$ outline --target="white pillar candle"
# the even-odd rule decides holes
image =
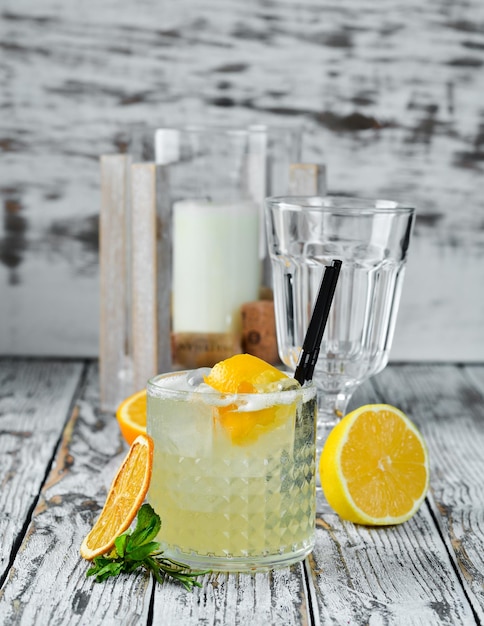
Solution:
[[[259,212],[257,206],[252,202],[226,203],[214,203],[203,200],[187,200],[174,203],[173,209],[173,332],[223,333],[240,331],[240,308],[243,303],[258,299],[260,280],[260,263],[258,247],[259,225]]]

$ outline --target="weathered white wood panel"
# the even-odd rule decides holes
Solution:
[[[330,5],[306,0],[266,4],[260,0],[181,0],[170,2],[127,0],[123,3],[86,0],[81,5],[53,0],[3,0],[0,12],[0,72],[3,88],[0,93],[0,150],[2,157],[0,200],[0,353],[97,355],[98,346],[98,276],[97,217],[100,201],[98,155],[128,148],[129,128],[206,121],[237,123],[299,124],[305,129],[303,160],[328,164],[328,190],[411,200],[419,207],[392,359],[482,360],[484,356],[484,293],[484,231],[482,217],[484,190],[484,144],[482,98],[484,90],[484,3],[480,0],[461,2],[393,0],[384,3],[343,0]]]
[[[484,447],[484,367],[457,368],[452,366],[434,367],[429,366],[415,367],[402,366],[401,368],[388,368],[376,379],[380,392],[403,410],[419,425],[429,447],[431,475],[429,502],[434,516],[442,528],[442,533],[470,603],[480,622],[484,622],[484,544],[482,537],[484,514],[484,490],[481,467]],[[451,596],[447,594],[445,598],[448,602]]]
[[[0,412],[0,538],[0,581],[9,565],[10,554],[15,552],[17,542],[21,540],[25,530],[24,526],[32,508],[37,502],[39,491],[52,460],[64,425],[68,417],[74,392],[79,384],[82,371],[82,364],[71,362],[30,361],[18,360],[0,360],[0,394],[2,408]]]
[[[113,477],[126,452],[117,424],[112,414],[99,412],[98,367],[91,367],[89,371],[84,392],[73,409],[66,427],[53,465],[32,515],[31,522],[0,595],[0,623],[30,626],[34,624],[95,624],[120,622],[124,624],[147,623],[152,582],[144,575],[126,577],[104,584],[97,584],[85,577],[88,565],[79,555],[80,544],[100,512]],[[35,400],[46,411],[61,415],[49,401]],[[51,391],[57,391],[63,377],[58,374],[56,384]],[[56,433],[56,438],[62,433],[62,424],[57,424]],[[39,374],[42,369],[34,364],[30,366]],[[18,493],[29,493],[23,485]],[[38,445],[47,442],[45,435]],[[46,475],[44,470],[40,474],[41,480]]]
[[[484,546],[482,477],[482,452],[484,441],[484,367],[426,366],[391,366],[357,391],[351,405],[383,400],[401,407],[420,427],[428,443],[431,461],[431,490],[427,501],[413,519],[401,526],[371,529],[343,522],[325,506],[319,509],[316,548],[306,564],[254,576],[226,574],[204,576],[202,589],[189,593],[173,583],[154,588],[147,575],[128,576],[98,584],[84,577],[88,566],[79,556],[79,546],[99,512],[113,476],[126,451],[113,415],[99,411],[98,368],[90,365],[84,377],[80,363],[64,362],[0,360],[0,446],[12,439],[11,433],[32,433],[14,445],[15,454],[0,456],[13,458],[11,467],[2,466],[2,501],[28,503],[15,514],[26,533],[20,546],[13,547],[15,556],[0,592],[0,623],[13,625],[48,624],[150,624],[151,616],[167,625],[224,624],[285,625],[328,624],[475,624],[484,622],[483,565]],[[16,480],[19,476],[16,494],[3,488]],[[1,536],[9,538],[9,529],[0,525]]]
[[[348,619],[353,624],[382,623],[424,626],[459,623],[474,623],[473,611],[453,569],[445,547],[432,531],[434,522],[425,503],[416,516],[402,525],[385,528],[369,528],[342,522],[335,514],[324,514],[318,521],[318,540],[310,561],[312,575],[318,590],[317,599],[322,623],[346,623]]]
[[[129,231],[131,220],[129,184],[131,163],[128,155],[101,155],[100,160],[101,188],[101,205],[99,222],[100,236],[100,288],[99,361],[101,406],[102,410],[115,410],[121,401],[133,393],[131,353],[131,334],[129,309],[131,296],[129,276],[129,260],[130,250]]]
[[[168,178],[166,169],[153,163],[135,163],[131,168],[132,190],[132,207],[133,217],[131,229],[132,246],[131,265],[132,294],[130,304],[132,318],[133,374],[132,393],[145,387],[148,379],[158,373],[170,371],[172,367],[170,332],[171,290],[171,255]]]
[[[316,596],[322,623],[348,623],[360,624],[383,623],[425,626],[456,623],[475,624],[475,610],[482,620],[482,587],[473,589],[474,600],[471,605],[462,588],[462,580],[453,571],[454,550],[459,551],[457,546],[445,546],[432,530],[436,519],[447,517],[446,508],[432,513],[426,501],[416,515],[403,525],[380,528],[368,528],[341,521],[327,506],[319,507],[317,542],[311,560],[311,572],[317,591]],[[461,382],[457,369],[450,367],[445,369],[392,366],[360,389],[352,400],[352,407],[369,402],[386,402],[400,407],[419,425],[428,443],[431,462],[431,487],[433,495],[444,484],[448,485],[450,469],[437,461],[443,446],[452,451],[447,463],[459,466],[455,480],[461,480],[463,494],[469,487],[469,479],[464,478],[471,467],[466,457],[470,442],[465,438],[456,445],[448,422],[439,439],[434,436],[434,429],[439,430],[438,402],[448,402]],[[460,416],[464,408],[461,399],[456,400],[456,412],[450,411],[452,427],[461,428]],[[475,446],[484,448],[484,413],[481,408],[480,421],[481,431],[471,449]],[[481,513],[477,508],[471,515],[474,523],[480,524]],[[473,488],[469,503],[476,504],[476,493]],[[475,587],[482,585],[482,575],[475,577]],[[472,566],[479,568],[482,564],[481,556]]]
[[[123,577],[100,584],[84,577],[89,564],[80,559],[79,547],[100,511],[112,478],[126,451],[112,414],[99,412],[98,369],[92,366],[89,370],[85,391],[73,410],[58,451],[55,464],[42,491],[41,497],[32,515],[32,521],[0,596],[0,617],[5,623],[23,625],[38,624],[90,624],[115,623],[130,624],[147,623],[153,582],[146,576]],[[246,576],[220,574],[205,578],[204,588],[187,594],[182,587],[168,583],[155,591],[155,610],[164,617],[164,624],[228,623],[233,624],[308,624],[307,606],[293,601],[296,596],[305,597],[302,566],[298,565],[268,575]],[[34,601],[40,592],[44,597],[42,602]]]
[[[308,625],[312,623],[303,571],[303,564],[298,564],[292,567],[253,575],[220,573],[211,575],[203,588],[188,595],[178,588],[172,587],[167,594],[167,589],[155,588],[154,609],[156,615],[163,615],[167,625],[183,624],[193,626],[200,624],[222,624],[242,626],[249,625],[258,626],[279,625],[283,626]]]
[[[49,624],[133,624],[148,623],[153,582],[145,575],[123,577],[100,584],[84,577],[89,565],[79,557],[79,547],[100,511],[113,476],[127,451],[112,413],[99,413],[98,368],[93,366],[89,369],[85,389],[72,411],[53,465],[32,515],[32,519],[0,595],[0,622],[14,625]],[[169,583],[156,588],[154,608],[167,624],[229,623],[234,624],[309,624],[302,564],[273,573],[253,576],[220,574],[205,577],[203,589],[188,593],[180,586]],[[26,512],[20,511],[17,518],[24,520]],[[42,401],[41,406],[46,409],[50,403]],[[57,424],[57,435],[62,429],[62,424]]]

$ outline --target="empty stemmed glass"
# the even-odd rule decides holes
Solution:
[[[292,369],[296,368],[304,339],[325,268],[337,260],[343,262],[316,364],[313,378],[318,390],[318,451],[329,431],[345,413],[352,394],[361,383],[382,370],[386,366],[392,342],[404,275],[405,266],[415,209],[393,201],[327,196],[323,197],[275,197],[266,199],[267,235],[272,268],[278,345],[279,355],[284,364]]]

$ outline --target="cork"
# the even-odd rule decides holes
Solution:
[[[276,364],[280,362],[277,346],[276,327],[274,309],[274,302],[270,300],[261,300],[242,305],[242,348],[246,353],[251,354],[260,358],[271,364]]]

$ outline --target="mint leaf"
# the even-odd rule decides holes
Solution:
[[[161,529],[161,520],[149,504],[145,504],[138,510],[136,525],[133,531],[129,530],[116,538],[114,549],[107,553],[94,558],[92,567],[87,571],[86,576],[95,576],[96,582],[100,582],[123,573],[128,574],[133,572],[141,567],[152,573],[156,581],[162,584],[167,576],[181,583],[187,590],[191,590],[194,586],[202,586],[196,578],[210,572],[206,571],[193,571],[186,565],[164,556],[159,543],[153,540]]]
[[[125,556],[131,560],[143,560],[147,557],[151,555],[151,553],[156,552],[159,548],[159,542],[149,542],[149,543],[137,546],[137,547],[128,550]]]
[[[89,569],[86,575],[89,576],[96,575],[96,582],[101,582],[107,578],[111,576],[116,576],[121,572],[123,567],[123,563],[115,561],[101,557],[94,558],[95,566]]]
[[[126,546],[128,542],[129,535],[125,533],[124,533],[115,539],[115,548],[116,552],[119,557],[124,557],[125,555],[126,550]]]
[[[141,545],[154,539],[157,535],[161,527],[161,518],[157,515],[149,504],[143,504],[138,513],[136,526],[130,537],[130,545]]]

